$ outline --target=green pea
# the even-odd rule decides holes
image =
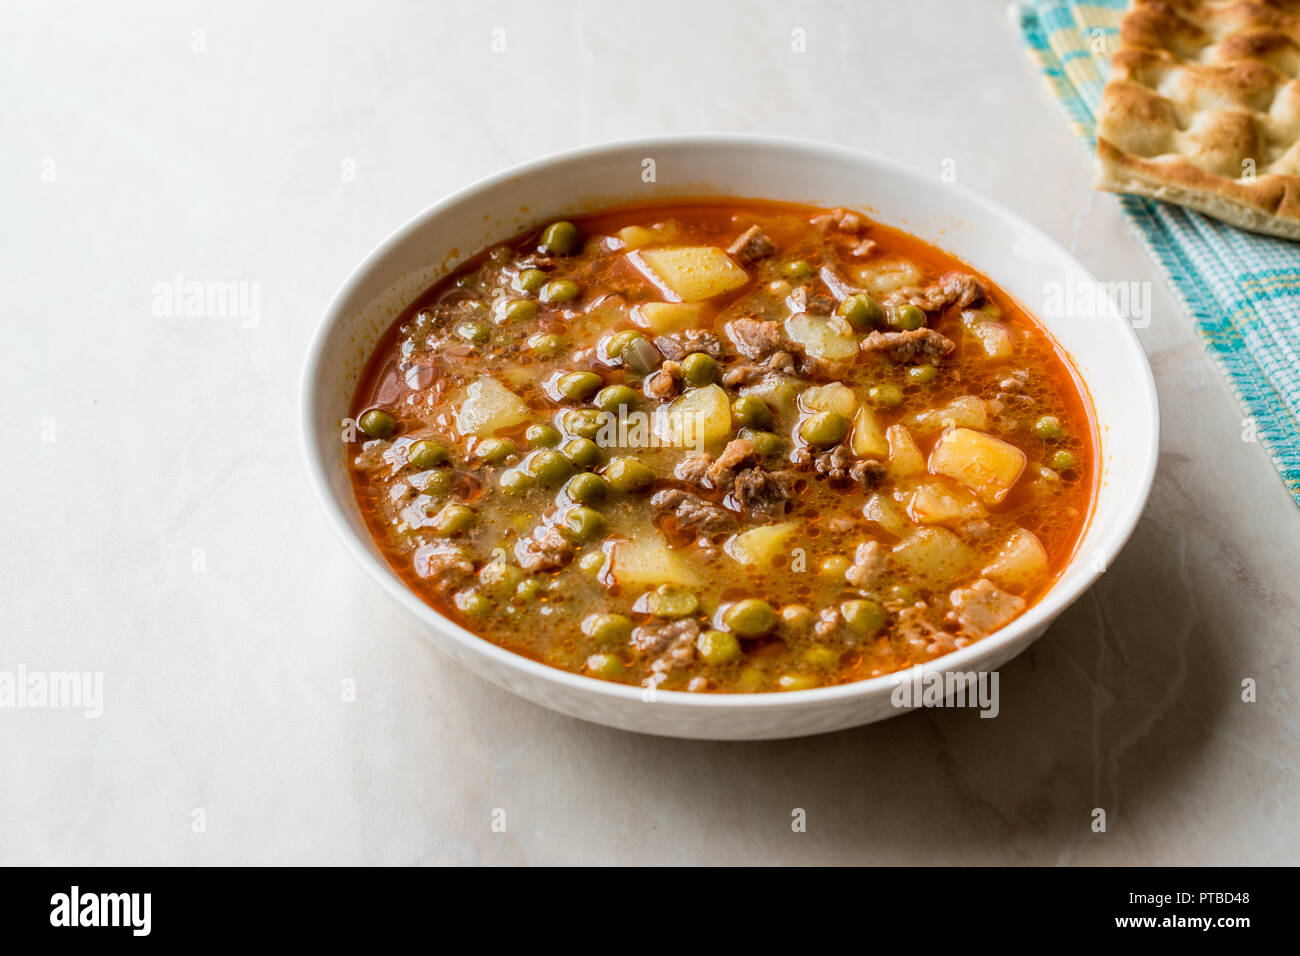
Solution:
[[[1065,432],[1058,418],[1050,415],[1040,417],[1034,422],[1033,429],[1036,435],[1044,440],[1053,441],[1061,439],[1065,436]]]
[[[432,531],[441,536],[451,536],[464,532],[474,523],[476,516],[474,511],[468,507],[461,504],[453,503],[444,506],[432,520]]]
[[[626,643],[631,636],[632,624],[631,619],[621,614],[613,613],[601,614],[590,614],[583,621],[581,627],[583,633],[598,643],[607,646]]]
[[[843,317],[854,327],[860,329],[867,329],[879,326],[884,321],[884,311],[877,301],[867,294],[855,294],[849,296],[841,302],[837,310],[838,314]]]
[[[731,605],[723,615],[722,621],[729,630],[743,637],[756,637],[771,632],[776,626],[779,619],[769,603],[760,599],[746,599]]]
[[[459,610],[468,617],[481,619],[487,617],[492,611],[495,605],[487,596],[473,590],[465,590],[457,593],[454,599]]]
[[[555,383],[555,388],[560,395],[567,399],[575,401],[583,401],[595,394],[601,388],[602,382],[600,376],[593,372],[585,371],[573,371],[560,376]]]
[[[528,321],[535,317],[539,311],[539,307],[536,301],[528,299],[511,299],[501,310],[501,317],[507,322],[512,323]]]
[[[595,397],[594,404],[605,411],[613,412],[634,407],[638,401],[638,392],[625,385],[611,385],[600,390]]]
[[[564,344],[562,339],[559,335],[552,333],[538,333],[529,337],[526,344],[529,350],[543,357],[553,357],[557,355],[563,350]]]
[[[699,606],[698,598],[691,592],[668,585],[662,585],[645,596],[645,605],[648,612],[658,617],[673,618],[685,617],[695,613]]]
[[[608,413],[593,409],[565,409],[559,417],[559,424],[566,433],[587,438],[594,438],[600,431],[606,421]]]
[[[427,439],[423,439],[411,443],[407,449],[407,460],[410,465],[422,470],[432,468],[446,461],[449,453],[447,448],[439,442]]]
[[[587,541],[600,534],[605,525],[604,515],[590,507],[580,506],[569,509],[563,516],[563,523],[579,541]]]
[[[766,673],[760,668],[753,665],[744,665],[741,670],[736,680],[736,686],[739,691],[745,693],[755,693],[763,689],[767,682]]]
[[[594,575],[599,574],[604,567],[606,560],[604,552],[598,550],[588,552],[582,555],[577,562],[579,568],[586,573]]]
[[[620,457],[613,460],[604,471],[604,476],[612,487],[617,491],[626,493],[647,488],[653,483],[655,476],[653,470],[633,457]]]
[[[626,674],[626,667],[619,658],[612,654],[600,653],[589,656],[586,662],[586,668],[592,675],[603,679],[614,680],[621,678]]]
[[[491,560],[480,570],[478,575],[481,587],[490,595],[501,598],[508,597],[525,577],[525,572],[519,567],[504,560]]]
[[[1067,451],[1057,451],[1052,456],[1050,460],[1051,466],[1055,471],[1070,471],[1075,467],[1076,463],[1075,456],[1071,453]]]
[[[618,360],[630,371],[638,375],[647,375],[662,364],[662,354],[640,333],[630,330],[626,330],[617,334],[607,343],[606,352],[609,356]]]
[[[809,444],[822,447],[829,447],[842,441],[849,431],[849,422],[844,416],[832,411],[822,411],[804,420],[799,427],[799,435]]]
[[[783,450],[784,442],[779,436],[769,431],[756,430],[743,427],[738,434],[740,438],[749,440],[754,446],[756,453],[764,457],[778,454]]]
[[[939,371],[936,366],[929,364],[923,364],[909,367],[906,374],[910,383],[920,385],[929,383],[935,380]]]
[[[780,612],[780,616],[785,627],[795,634],[799,634],[808,631],[814,626],[815,618],[812,612],[807,606],[795,604],[783,606]]]
[[[491,338],[491,327],[486,323],[478,321],[466,321],[458,325],[455,330],[456,334],[463,339],[474,344],[484,344]]]
[[[715,630],[706,630],[697,637],[696,647],[700,656],[708,665],[722,665],[738,659],[741,654],[740,643],[734,635],[727,632]]]
[[[580,290],[577,284],[567,279],[559,279],[548,282],[542,288],[539,294],[540,300],[547,305],[558,304],[570,302],[578,298],[580,294]]]
[[[906,605],[912,605],[918,600],[919,596],[917,589],[914,586],[898,584],[891,587],[889,591],[890,600],[894,602]]]
[[[571,221],[556,221],[547,226],[542,233],[539,249],[542,253],[549,255],[569,255],[577,251],[581,247],[582,239],[580,231]]]
[[[515,597],[520,601],[526,603],[535,600],[542,590],[542,582],[535,578],[529,577],[519,583],[515,591]]]
[[[589,472],[582,472],[572,477],[564,486],[564,490],[568,497],[577,502],[584,504],[596,503],[604,499],[608,492],[608,484],[604,478]]]
[[[362,414],[357,423],[362,432],[372,438],[383,439],[390,438],[396,431],[396,421],[387,413],[378,409],[371,409]]]
[[[536,269],[526,269],[519,273],[517,281],[519,288],[526,292],[538,292],[547,282],[546,274],[540,270]]]
[[[840,659],[840,654],[833,649],[823,645],[813,645],[806,650],[803,655],[804,662],[810,666],[821,669],[828,669],[838,664]]]
[[[518,469],[510,469],[503,472],[498,479],[498,487],[507,494],[518,494],[527,490],[533,483],[532,476]]]
[[[736,399],[732,404],[731,409],[733,422],[739,426],[759,428],[765,428],[771,425],[772,418],[771,411],[761,399],[754,396],[745,396]]]
[[[818,679],[813,675],[798,673],[791,673],[780,676],[777,683],[781,690],[789,691],[813,689],[819,685]]]
[[[808,261],[801,259],[786,262],[782,268],[782,274],[789,280],[793,282],[800,282],[808,279],[815,275],[816,270]]]
[[[525,468],[528,474],[544,485],[557,486],[572,473],[572,466],[568,459],[560,452],[548,450],[542,450],[531,454],[525,463]]]
[[[907,304],[895,309],[892,323],[895,328],[905,331],[915,331],[926,324],[926,315],[918,306]]]
[[[550,425],[542,423],[531,424],[526,430],[525,437],[531,446],[536,447],[548,448],[556,446],[561,440],[561,435],[559,431]]]
[[[632,330],[621,330],[610,337],[605,344],[606,355],[621,362],[623,352],[635,338],[642,337],[639,332]]]
[[[717,361],[705,353],[695,352],[689,354],[682,360],[681,367],[682,376],[687,385],[693,387],[700,387],[710,384],[718,378],[719,367]]]
[[[867,392],[868,401],[878,407],[892,407],[902,403],[903,397],[902,391],[898,386],[891,384],[878,384],[870,387]]]
[[[446,470],[428,471],[423,478],[423,485],[420,490],[426,495],[435,496],[445,495],[450,488],[451,478]]]
[[[861,599],[842,602],[840,609],[840,613],[848,630],[856,636],[865,638],[873,635],[885,624],[885,612],[877,602],[872,600]]]
[[[516,449],[515,443],[507,439],[487,438],[477,443],[474,450],[480,458],[491,464],[500,464],[511,455],[515,453]]]
[[[851,566],[851,562],[847,557],[840,555],[833,555],[824,559],[820,566],[820,570],[823,575],[829,578],[838,579],[842,578]]]
[[[587,438],[578,437],[568,440],[559,450],[576,468],[583,469],[594,467],[603,461],[604,456],[599,446]]]

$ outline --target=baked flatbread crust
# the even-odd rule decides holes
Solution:
[[[1112,58],[1112,77],[1104,89],[1098,118],[1097,187],[1114,192],[1133,193],[1181,204],[1245,229],[1300,240],[1300,40],[1300,0],[1137,0],[1122,20],[1119,48]]]

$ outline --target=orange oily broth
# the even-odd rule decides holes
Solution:
[[[580,253],[559,259],[548,278],[569,277],[583,290],[579,299],[517,324],[497,324],[490,304],[485,315],[455,301],[536,298],[498,285],[502,267],[486,249],[420,297],[382,338],[358,386],[353,417],[379,405],[399,423],[391,445],[358,436],[351,458],[382,465],[351,468],[356,497],[371,533],[394,570],[429,605],[493,643],[559,668],[583,673],[592,654],[613,654],[626,669],[617,679],[634,684],[656,679],[652,658],[629,644],[600,645],[582,632],[581,623],[591,613],[624,613],[636,626],[655,622],[633,608],[642,591],[620,587],[607,556],[608,542],[663,533],[699,579],[689,588],[698,598],[700,628],[715,627],[728,602],[761,596],[775,608],[802,604],[814,615],[850,599],[871,597],[886,609],[886,625],[865,639],[839,627],[827,633],[785,622],[764,638],[741,640],[741,657],[723,665],[695,659],[669,670],[662,688],[750,692],[843,683],[897,670],[934,656],[900,633],[898,611],[923,600],[932,624],[964,644],[980,638],[946,622],[948,590],[973,583],[1012,531],[1022,527],[1037,536],[1048,554],[1048,574],[1020,594],[1030,605],[1043,595],[1072,555],[1088,518],[1096,482],[1095,428],[1082,384],[1064,354],[1021,306],[963,263],[902,231],[872,223],[864,234],[877,244],[866,258],[853,258],[843,237],[826,237],[808,222],[823,210],[760,200],[628,206],[574,219],[585,240]],[[832,483],[808,470],[799,471],[792,512],[779,519],[739,520],[736,531],[778,520],[800,524],[770,565],[745,568],[719,548],[710,557],[669,521],[652,521],[649,500],[654,491],[680,486],[720,504],[724,497],[674,479],[673,469],[692,449],[605,449],[605,458],[631,454],[655,471],[655,485],[641,493],[610,493],[597,508],[605,517],[604,533],[579,548],[573,561],[559,570],[530,573],[540,590],[529,598],[498,595],[486,616],[467,616],[455,602],[455,591],[485,590],[470,578],[445,591],[418,568],[421,548],[444,546],[428,529],[404,527],[404,517],[420,500],[410,466],[401,466],[402,445],[434,436],[451,449],[449,497],[430,499],[430,510],[460,499],[478,512],[472,528],[449,539],[480,568],[498,547],[513,557],[515,543],[566,499],[555,487],[506,496],[497,481],[530,450],[523,433],[530,422],[551,422],[560,405],[544,387],[557,372],[594,367],[606,385],[638,382],[625,369],[572,359],[618,330],[635,328],[629,312],[638,303],[664,301],[665,295],[636,268],[612,238],[622,227],[673,223],[670,245],[728,245],[757,223],[778,248],[775,257],[757,262],[746,285],[703,302],[698,327],[723,333],[724,322],[749,313],[783,315],[769,286],[790,259],[831,265],[844,277],[855,264],[906,258],[921,268],[920,287],[953,270],[979,277],[1015,343],[1011,359],[991,361],[963,328],[957,308],[930,315],[928,325],[957,344],[929,384],[911,383],[905,368],[877,356],[862,356],[827,380],[841,380],[861,397],[872,384],[901,387],[903,403],[876,411],[885,427],[963,396],[993,397],[1010,371],[1029,370],[1028,411],[991,416],[987,432],[1020,448],[1029,460],[1024,473],[1001,504],[987,506],[986,527],[977,538],[960,535],[977,556],[960,578],[929,588],[890,570],[865,593],[820,568],[828,558],[852,558],[858,544],[875,539],[888,548],[900,540],[862,517],[868,495],[902,493],[913,484],[888,478],[871,492]],[[456,431],[453,410],[460,388],[491,374],[517,394],[533,413],[529,421],[499,432],[517,444],[519,453],[500,466],[483,466]],[[474,316],[492,326],[490,342],[476,347],[448,335],[447,329]],[[794,447],[798,417],[777,412],[772,430],[786,439],[774,470]],[[526,341],[538,332],[560,335],[565,347],[552,359],[530,352]],[[1077,463],[1057,478],[1039,479],[1034,470],[1064,449]],[[1029,427],[1041,415],[1056,415],[1068,437],[1046,442]],[[536,250],[538,228],[499,246],[525,258]],[[917,445],[927,459],[939,432],[911,429]],[[460,310],[455,317],[432,320],[427,310],[439,305]],[[818,277],[807,284],[813,296],[828,291]],[[460,276],[475,276],[478,285],[456,286]],[[432,363],[432,373],[410,372]]]

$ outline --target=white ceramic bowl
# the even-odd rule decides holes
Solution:
[[[1099,429],[1101,463],[1095,511],[1077,553],[1051,591],[1012,624],[986,639],[925,666],[936,671],[992,671],[1024,649],[1102,573],[1127,540],[1147,499],[1157,456],[1158,409],[1152,374],[1136,336],[1107,293],[1085,300],[1102,286],[1063,247],[1022,219],[963,187],[857,150],[796,140],[740,135],[695,135],[628,141],[586,148],[520,166],[460,190],[417,216],[384,241],[345,282],[325,314],[308,356],[303,391],[303,422],[308,471],[331,522],[352,554],[392,597],[417,617],[434,643],[475,672],[524,698],[579,718],[639,732],[705,739],[771,739],[827,732],[883,719],[903,712],[892,703],[893,676],[813,690],[762,694],[697,694],[661,691],[646,701],[640,688],[605,682],[545,666],[489,643],[435,612],[401,582],[373,545],[354,502],[339,431],[364,364],[381,334],[408,303],[466,256],[537,223],[621,202],[716,194],[858,208],[876,219],[922,237],[966,261],[1030,308],[1069,354],[1090,389]]]

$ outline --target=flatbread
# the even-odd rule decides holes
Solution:
[[[1178,203],[1247,230],[1300,240],[1300,40],[1300,0],[1137,0],[1122,20],[1119,47],[1112,59],[1112,77],[1104,89],[1098,117],[1097,187],[1114,192],[1133,193]]]

